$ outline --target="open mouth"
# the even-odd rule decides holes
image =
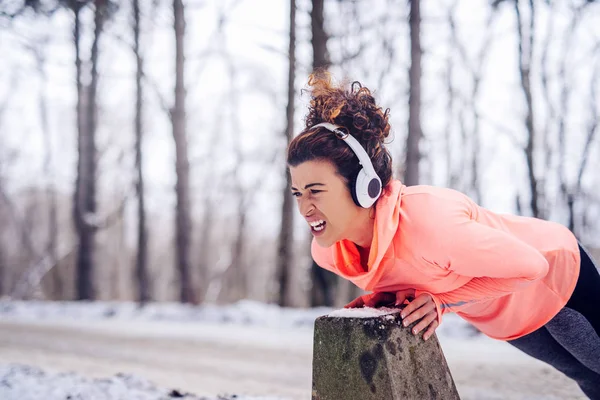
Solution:
[[[310,223],[312,233],[316,235],[320,234],[325,230],[326,226],[326,222],[322,220],[321,221],[317,221]]]

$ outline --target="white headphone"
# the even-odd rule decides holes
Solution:
[[[312,126],[311,130],[318,127],[323,127],[332,132],[340,139],[342,139],[354,152],[358,158],[359,162],[362,167],[359,172],[355,180],[351,182],[351,195],[357,205],[364,208],[370,208],[381,194],[382,189],[381,181],[374,169],[369,156],[362,146],[353,136],[348,133],[343,131],[341,127],[330,123],[325,122]]]

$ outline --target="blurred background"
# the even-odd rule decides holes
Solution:
[[[0,5],[0,295],[9,299],[137,301],[227,304],[246,299],[292,307],[341,306],[360,293],[356,288],[315,267],[310,257],[310,231],[298,213],[286,177],[285,152],[288,141],[301,130],[309,96],[301,91],[314,68],[327,68],[338,82],[358,81],[371,89],[382,108],[391,108],[392,137],[388,146],[394,158],[394,176],[409,185],[424,184],[456,188],[490,210],[553,220],[569,227],[586,247],[600,249],[600,138],[598,133],[600,77],[600,5],[597,1],[505,0],[490,1],[348,0],[129,0],[1,0]]]

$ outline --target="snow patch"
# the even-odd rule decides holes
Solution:
[[[201,397],[175,389],[169,389],[157,387],[150,381],[130,374],[118,374],[110,378],[96,379],[89,379],[73,373],[49,373],[39,368],[20,364],[0,365],[0,398],[4,400],[61,400],[68,399],[91,400],[166,400],[170,399],[201,400],[286,400],[279,397],[252,397],[233,395],[221,395],[216,398]]]
[[[0,316],[17,317],[22,320],[55,320],[59,319],[82,320],[100,320],[104,319],[119,320],[152,321],[210,322],[217,323],[227,323],[243,325],[259,325],[269,327],[285,327],[312,326],[316,318],[331,310],[325,307],[305,309],[282,308],[274,304],[266,304],[254,301],[244,300],[231,305],[223,306],[208,304],[198,306],[176,303],[150,303],[143,306],[133,302],[85,301],[59,301],[55,302],[35,301],[17,301],[5,300],[0,302]]]
[[[144,331],[149,335],[179,336],[179,332],[193,331],[195,335],[205,336],[212,327],[229,326],[253,326],[284,336],[282,330],[296,332],[312,331],[315,319],[322,316],[353,318],[370,318],[391,314],[400,311],[396,308],[361,308],[334,310],[327,307],[311,308],[283,308],[276,305],[245,300],[226,306],[207,304],[199,306],[176,303],[150,303],[142,307],[135,302],[79,301],[60,301],[56,302],[0,300],[0,318],[9,321],[17,321],[40,324],[49,324],[57,325],[78,323],[83,321],[105,326],[102,322],[108,322],[116,330],[126,327],[125,333],[131,329],[138,331]],[[446,314],[436,332],[438,336],[457,338],[469,338],[480,335],[478,331],[455,314]],[[269,342],[272,335],[264,334]],[[252,338],[261,341],[260,336]],[[238,329],[231,331],[237,335]]]
[[[401,312],[396,308],[389,308],[385,307],[377,308],[365,307],[363,308],[347,308],[336,310],[332,312],[327,315],[328,317],[349,318],[372,318]]]

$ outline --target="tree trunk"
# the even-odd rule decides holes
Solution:
[[[84,134],[83,119],[83,114],[84,94],[82,80],[82,67],[80,47],[80,33],[81,29],[80,10],[81,8],[79,3],[74,2],[72,5],[72,10],[74,14],[73,41],[75,52],[76,80],[77,96],[76,113],[77,135],[77,152],[78,156],[77,160],[75,185],[73,197],[73,221],[77,235],[80,238],[82,230],[82,219],[81,215],[82,207],[82,192],[81,188]],[[81,274],[79,271],[79,265],[76,260],[76,276],[77,284],[76,297],[79,290],[79,281]],[[78,253],[80,250],[78,245]]]
[[[538,183],[534,168],[534,148],[536,136],[534,121],[534,115],[530,76],[530,70],[533,52],[534,40],[534,32],[535,10],[533,0],[528,1],[530,5],[529,28],[527,34],[523,30],[523,24],[521,20],[521,16],[519,0],[515,0],[515,9],[517,20],[519,47],[518,51],[521,86],[526,102],[527,111],[525,121],[526,129],[528,134],[526,146],[524,150],[526,159],[529,184],[531,194],[530,203],[531,211],[533,217],[541,217],[538,201]]]
[[[327,46],[328,36],[324,26],[324,0],[312,0],[311,21],[312,37],[313,59],[313,71],[319,68],[328,69],[331,64]]]
[[[189,195],[189,162],[187,153],[188,149],[186,126],[184,71],[185,60],[184,55],[185,23],[184,6],[181,0],[174,0],[173,4],[176,51],[176,64],[175,103],[171,113],[176,156],[176,196],[177,200],[176,211],[176,256],[175,261],[179,272],[180,288],[180,302],[185,303],[196,303],[195,295],[191,279],[189,250],[191,231],[191,215]]]
[[[329,55],[327,46],[328,36],[324,24],[325,19],[324,14],[324,0],[312,0],[311,18],[312,36],[311,44],[313,51],[313,70],[323,69],[326,70],[330,65]],[[336,275],[320,267],[313,261],[311,264],[311,285],[310,302],[311,306],[332,306],[334,301],[334,296],[333,292],[337,279]],[[312,234],[309,234],[309,253],[310,251],[310,244],[312,241]]]
[[[95,26],[91,54],[91,81],[87,91],[82,84],[82,74],[79,37],[81,25],[79,10],[83,6],[75,2],[72,7],[75,14],[74,41],[76,54],[77,84],[78,98],[77,113],[78,135],[78,169],[77,173],[74,205],[75,213],[75,224],[79,239],[76,265],[77,277],[77,300],[93,300],[95,296],[93,282],[94,251],[95,245],[94,241],[96,229],[95,223],[96,209],[96,158],[95,135],[97,113],[96,106],[96,93],[98,78],[97,66],[98,56],[98,44],[102,30],[104,9],[103,2],[97,0],[94,20]]]
[[[97,124],[97,98],[99,43],[103,28],[105,8],[104,0],[96,0],[95,4],[94,21],[94,35],[91,50],[91,81],[87,93],[86,100],[84,128],[82,134],[83,141],[81,157],[81,199],[80,230],[79,235],[80,239],[77,263],[78,277],[78,300],[94,300],[96,296],[94,282],[95,234],[97,230],[96,174],[97,152],[95,139]]]
[[[144,193],[144,184],[142,162],[142,143],[143,129],[142,125],[143,115],[143,89],[142,85],[143,69],[144,65],[140,52],[140,11],[139,0],[133,0],[134,38],[134,51],[136,58],[136,104],[135,127],[135,166],[137,175],[136,192],[138,202],[137,251],[135,270],[136,279],[138,288],[137,298],[141,305],[151,300],[147,265],[147,234]]]
[[[420,26],[421,22],[420,7],[420,0],[410,0],[410,13],[409,20],[411,52],[411,63],[409,71],[409,108],[408,131],[406,154],[406,159],[404,183],[407,185],[415,185],[419,184],[419,172],[420,152],[419,145],[422,135],[422,131],[420,118],[421,100],[421,77],[422,73],[421,64],[421,58],[422,52],[420,40]]]
[[[277,303],[282,307],[291,305],[290,297],[288,292],[290,269],[292,261],[293,239],[293,199],[290,190],[291,184],[291,180],[286,166],[286,183],[283,188],[282,195],[283,200],[282,207],[282,214],[277,257],[277,279],[279,284],[278,297]],[[290,0],[289,42],[288,53],[289,60],[288,73],[288,100],[286,110],[286,126],[285,135],[288,145],[293,138],[294,128],[295,92],[295,62],[296,22],[296,0]]]

